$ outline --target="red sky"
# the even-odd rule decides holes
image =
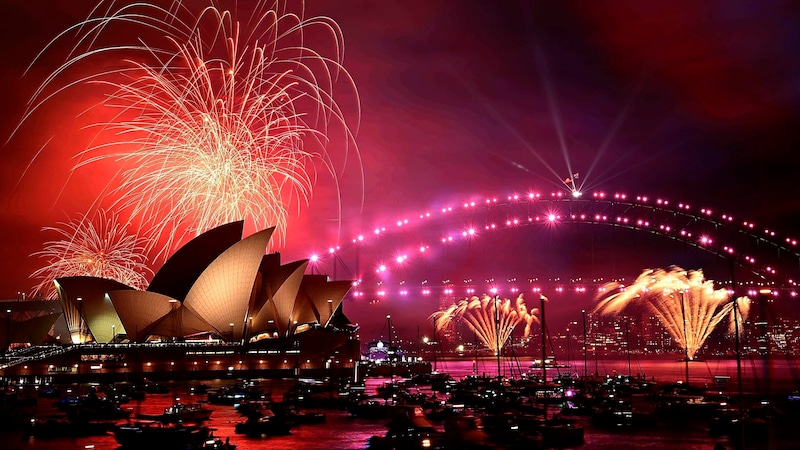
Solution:
[[[326,15],[338,23],[344,36],[344,64],[359,89],[361,120],[356,141],[363,159],[364,186],[356,166],[351,163],[341,180],[342,207],[341,224],[331,180],[321,175],[310,204],[289,224],[285,260],[303,258],[312,250],[328,248],[339,232],[343,240],[404,215],[475,196],[535,188],[546,191],[560,189],[563,178],[577,171],[588,188],[663,196],[724,210],[791,233],[800,229],[800,194],[797,183],[800,103],[798,97],[800,35],[796,26],[800,5],[791,1],[642,2],[638,1],[565,2],[426,0],[395,2],[344,0],[334,2],[309,0],[305,4],[306,16]],[[3,243],[0,255],[0,297],[8,298],[35,285],[28,277],[42,262],[30,256],[51,238],[40,229],[85,213],[108,181],[102,166],[69,174],[73,156],[88,145],[93,135],[79,127],[106,116],[101,109],[77,116],[103,97],[97,89],[78,90],[53,99],[11,136],[25,109],[25,104],[55,62],[45,57],[28,75],[23,72],[39,50],[60,31],[86,17],[90,10],[71,1],[11,0],[5,3],[0,30],[2,137],[8,140],[0,154]],[[339,99],[352,112],[352,97]],[[289,1],[289,9],[298,11],[297,2]]]

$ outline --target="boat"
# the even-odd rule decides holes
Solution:
[[[234,405],[235,410],[245,417],[258,417],[264,414],[265,411],[272,409],[272,402],[268,400],[245,400]]]
[[[182,403],[178,402],[167,408],[166,407],[162,416],[166,422],[186,422],[197,423],[209,420],[214,410],[203,403]]]
[[[672,384],[660,386],[660,392],[655,397],[656,403],[655,412],[658,417],[662,419],[683,420],[691,420],[695,418],[702,418],[713,417],[719,410],[723,404],[727,404],[729,399],[725,398],[721,398],[717,395],[706,395],[703,389],[683,384]]]
[[[166,408],[162,414],[137,414],[136,418],[140,420],[155,421],[166,423],[201,423],[211,419],[210,418],[214,410],[203,403],[190,403],[188,404],[177,402]]]
[[[263,400],[269,398],[269,394],[264,393],[256,385],[237,385],[233,386],[225,386],[215,390],[207,390],[207,399],[209,403],[221,405],[234,405],[249,400]]]
[[[383,436],[372,436],[368,442],[368,448],[373,450],[406,449],[440,449],[444,448],[444,433],[436,429],[431,422],[426,419],[420,412],[405,414],[399,414],[392,419],[389,423],[387,433]]]
[[[173,449],[200,448],[211,435],[211,431],[208,427],[200,425],[168,424],[158,421],[141,421],[130,424],[120,425],[114,429],[114,438],[123,448],[140,449],[146,448],[164,450]]]
[[[546,358],[544,364],[545,369],[569,369],[572,367],[568,364],[562,363],[557,362],[554,358]],[[535,359],[529,366],[530,369],[542,369],[542,359]]]
[[[123,410],[118,403],[103,395],[99,395],[93,391],[87,395],[78,397],[74,396],[63,397],[53,405],[72,419],[93,420],[111,420],[124,419],[129,417],[131,412],[128,410]]]
[[[292,424],[280,417],[276,416],[274,412],[270,410],[264,410],[260,416],[251,416],[244,422],[237,423],[234,429],[236,434],[243,434],[249,436],[254,436],[285,435],[289,434]]]
[[[41,438],[51,438],[95,436],[105,435],[114,430],[116,425],[114,421],[90,420],[71,418],[64,414],[49,415],[33,417],[25,429],[25,436]]]
[[[381,399],[367,397],[347,404],[345,408],[352,416],[361,418],[374,419],[380,419],[389,418],[392,414],[395,405]]]
[[[224,441],[220,438],[216,437],[212,434],[203,443],[199,448],[199,450],[235,450],[238,445],[230,443],[229,437],[224,440]]]
[[[295,406],[290,404],[279,403],[274,405],[272,409],[276,416],[293,425],[314,424],[324,423],[326,421],[326,417],[325,413],[319,412],[304,411],[299,409]]]

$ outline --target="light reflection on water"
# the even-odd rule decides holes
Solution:
[[[385,420],[370,420],[351,417],[347,412],[329,409],[307,409],[311,411],[320,411],[326,414],[326,423],[294,426],[290,435],[253,438],[235,434],[234,426],[244,420],[232,406],[212,405],[215,410],[208,425],[213,428],[216,436],[223,438],[227,437],[242,450],[306,450],[365,449],[370,436],[385,434]],[[617,432],[593,428],[586,418],[585,423],[585,443],[581,449],[668,449],[711,450],[716,442],[721,442],[728,448],[734,447],[726,438],[713,438],[703,426],[660,427],[646,432]],[[45,450],[66,449],[119,449],[113,435],[65,439],[24,438],[21,432],[0,432],[0,448]],[[183,402],[206,400],[206,395],[192,395],[186,385],[174,386],[169,394],[148,394],[144,402],[122,405],[135,413],[160,414],[178,395]],[[654,377],[661,382],[671,382],[684,377],[684,364],[672,361],[634,362],[634,372]],[[690,374],[692,383],[709,383],[716,374],[734,373],[730,383],[735,381],[735,362],[692,363]],[[460,377],[474,373],[476,369],[472,361],[448,361],[439,363],[438,369]],[[273,399],[280,399],[284,391],[293,384],[293,380],[263,380],[261,386],[272,393]],[[775,377],[772,381],[774,386],[794,384],[790,374],[794,372],[793,363],[791,367],[772,369]],[[604,361],[599,370],[609,373],[627,373],[627,361]],[[491,375],[496,375],[496,366],[489,361],[479,362],[477,371]],[[794,443],[765,443],[752,448],[796,448]],[[43,414],[50,410],[51,399],[39,399],[39,413]],[[204,382],[214,387],[233,384],[234,380]],[[368,389],[381,384],[386,379],[375,378],[367,380]],[[755,374],[750,374],[748,379],[753,380],[764,379]],[[570,370],[582,375],[582,366]],[[518,367],[527,368],[527,362],[521,362]],[[728,386],[732,391],[736,386]]]

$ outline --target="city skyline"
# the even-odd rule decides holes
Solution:
[[[511,189],[569,193],[572,188],[653,196],[727,213],[791,235],[800,221],[800,194],[793,176],[798,161],[794,151],[800,137],[794,127],[800,114],[796,84],[800,67],[792,56],[800,43],[790,25],[799,8],[790,2],[716,2],[700,5],[642,4],[635,2],[605,4],[505,2],[499,5],[445,1],[385,5],[353,0],[340,3],[305,1],[305,17],[327,16],[340,27],[344,42],[343,64],[357,88],[360,105],[344,104],[361,115],[355,140],[363,160],[363,188],[359,170],[349,170],[340,180],[341,206],[331,180],[319,179],[310,203],[288,219],[285,246],[272,248],[288,260],[305,258],[398,219],[413,213],[484,196],[510,194]],[[36,86],[51,67],[36,65],[25,75],[25,69],[56,34],[89,16],[90,6],[76,7],[70,2],[56,2],[45,12],[34,4],[12,0],[3,33],[3,118],[2,185],[4,242],[0,298],[10,298],[36,284],[29,277],[42,262],[31,256],[54,237],[40,230],[86,213],[106,182],[102,169],[70,172],[71,157],[85,149],[92,136],[80,128],[103,111],[77,115],[104,95],[100,90],[89,90],[93,98],[59,97],[12,135]],[[564,270],[563,277],[591,272],[573,267],[570,254],[581,249],[556,246],[531,252]],[[497,247],[512,254],[522,236],[493,240]],[[489,261],[460,253],[470,274]],[[531,264],[522,259],[505,262],[508,267],[523,269]],[[595,265],[602,266],[608,250],[597,249]],[[441,280],[434,260],[423,268]],[[288,10],[303,11],[299,3],[288,1]],[[645,266],[626,274],[633,279]],[[352,273],[357,263],[346,261]],[[320,37],[310,36],[310,46]]]

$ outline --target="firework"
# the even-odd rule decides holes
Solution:
[[[118,178],[109,188],[117,199],[114,208],[125,210],[167,241],[164,253],[186,237],[235,220],[249,220],[258,229],[275,226],[277,241],[284,239],[288,215],[308,203],[319,166],[329,173],[337,184],[354,137],[342,110],[334,99],[334,85],[343,78],[358,104],[356,89],[342,65],[343,37],[336,23],[325,17],[307,18],[287,11],[282,1],[272,3],[254,2],[240,20],[237,11],[218,8],[214,2],[196,12],[176,1],[167,9],[146,2],[119,6],[112,3],[56,38],[53,43],[72,37],[76,43],[65,62],[53,72],[34,97],[29,110],[35,111],[51,97],[80,84],[91,83],[107,87],[109,94],[100,106],[113,113],[113,120],[95,124],[100,143],[78,154],[76,169],[106,159],[118,163]],[[330,37],[332,57],[306,46],[306,33]],[[344,141],[341,152],[329,152],[329,130],[336,124]],[[73,72],[84,70],[95,60],[106,69],[80,76],[79,81],[60,82]],[[108,66],[111,55],[117,57],[118,65]]]
[[[668,270],[661,269],[644,271],[632,285],[624,287],[617,283],[606,284],[605,292],[616,291],[602,298],[595,311],[605,314],[618,314],[633,304],[640,304],[655,315],[671,336],[686,353],[689,359],[693,359],[695,354],[702,346],[711,333],[724,318],[729,317],[729,333],[733,333],[735,328],[733,304],[726,289],[714,289],[713,281],[705,280],[702,271],[686,271],[678,267],[673,267]],[[737,298],[739,329],[743,329],[742,322],[748,316],[750,302],[747,297]]]
[[[444,329],[455,321],[460,320],[465,322],[487,348],[493,351],[500,351],[511,336],[518,324],[525,323],[524,337],[529,337],[531,329],[531,324],[538,321],[535,308],[528,310],[521,294],[514,302],[510,299],[497,299],[485,295],[481,298],[475,297],[462,300],[446,309],[434,313],[431,317],[436,319],[436,326],[438,330]]]
[[[35,271],[30,277],[41,281],[34,289],[33,295],[41,294],[49,298],[55,298],[54,279],[75,276],[91,276],[114,280],[137,289],[144,289],[147,285],[147,278],[153,274],[146,264],[147,259],[145,253],[147,239],[128,234],[125,227],[117,221],[117,215],[101,210],[93,221],[86,215],[81,216],[79,220],[59,223],[58,227],[44,227],[42,231],[58,233],[63,239],[46,242],[43,250],[32,254],[45,260],[45,266]]]

